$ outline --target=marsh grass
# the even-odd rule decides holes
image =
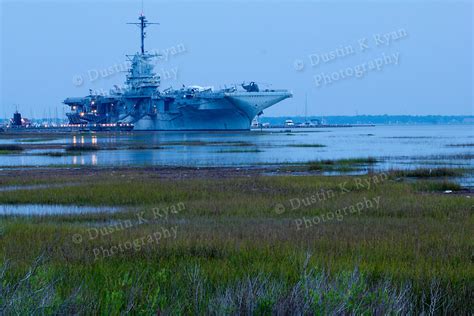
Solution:
[[[161,145],[166,146],[254,146],[254,144],[249,142],[239,141],[227,141],[229,142],[213,141],[176,141],[172,142],[165,142],[161,143]]]
[[[4,150],[0,150],[0,155],[8,155],[17,154],[21,151],[16,151]]]
[[[446,181],[418,181],[413,184],[413,185],[416,190],[422,192],[442,192],[448,190],[455,191],[459,191],[463,188],[460,185],[452,182]]]
[[[23,149],[23,147],[19,145],[4,144],[0,144],[0,150],[18,151],[22,151]]]
[[[451,147],[474,147],[474,143],[464,143],[460,144],[449,144],[446,146]]]
[[[326,145],[320,144],[291,144],[287,146],[292,147],[310,148],[321,148],[326,147]]]
[[[256,153],[263,152],[262,150],[256,149],[230,149],[226,150],[222,150],[216,151],[219,153]]]
[[[57,157],[74,156],[78,156],[82,154],[82,151],[78,151],[72,150],[74,151],[60,152],[49,152],[35,153],[31,155],[38,156],[42,156]]]
[[[128,150],[150,150],[163,149],[166,147],[160,146],[155,146],[139,145],[135,145],[133,146],[129,146],[125,148]]]
[[[65,148],[66,152],[86,152],[104,150],[110,151],[119,150],[150,150],[165,149],[166,147],[161,146],[139,145],[134,145],[122,147],[112,146],[104,146],[92,145],[82,144],[80,145],[76,145],[68,146]]]
[[[97,289],[98,284],[79,282],[71,292],[61,292],[58,286],[58,276],[40,264],[41,258],[36,260],[25,275],[12,279],[7,276],[9,266],[7,262],[0,269],[0,312],[8,314],[94,314],[98,312],[110,314],[129,313],[176,315],[181,314],[210,315],[267,315],[344,314],[434,314],[450,307],[443,288],[434,280],[423,294],[421,303],[417,301],[410,283],[395,285],[389,278],[375,282],[356,269],[333,276],[325,271],[308,266],[307,259],[294,280],[282,279],[268,273],[246,274],[228,282],[219,283],[209,279],[199,264],[184,266],[180,277],[174,277],[172,269],[147,267],[143,270],[125,274],[108,279],[101,279],[106,285]]]
[[[103,149],[97,145],[92,145],[82,144],[80,145],[74,145],[66,146],[65,150],[67,151],[65,152],[84,152],[97,151]]]
[[[448,177],[459,177],[464,175],[468,171],[461,168],[418,168],[411,170],[393,170],[388,172],[394,176],[404,177],[425,178]]]
[[[58,280],[50,273],[45,265],[43,256],[39,256],[34,261],[25,274],[21,276],[9,276],[12,264],[8,261],[4,261],[0,267],[0,314],[4,315],[28,315],[59,314],[76,313],[84,310],[76,303],[80,289],[80,286],[68,297],[60,297],[57,286]]]
[[[307,163],[309,171],[334,171],[345,172],[358,170],[361,167],[377,163],[377,159],[372,157],[368,157],[366,158],[354,158],[335,160],[325,160],[311,161]]]
[[[32,301],[12,299],[12,291],[0,290],[0,301],[11,303],[5,313],[35,311],[34,306],[48,306],[47,313],[117,314],[121,313],[200,314],[411,314],[430,313],[469,314],[473,290],[472,249],[474,225],[471,200],[462,195],[423,194],[419,191],[432,190],[436,181],[396,181],[392,177],[369,188],[359,186],[354,179],[371,180],[376,173],[359,177],[347,176],[284,176],[210,179],[163,180],[155,178],[151,172],[105,173],[98,178],[93,171],[85,170],[73,180],[84,181],[82,185],[0,193],[0,203],[33,203],[77,205],[127,205],[127,210],[114,214],[90,214],[29,217],[1,217],[0,258],[9,263],[0,281],[0,285],[12,289],[28,274],[36,259],[43,253],[46,260],[31,274],[29,287],[18,286],[19,297],[29,297],[31,293],[39,293]],[[379,207],[298,230],[295,223],[298,218],[320,216],[377,195],[381,197]],[[101,247],[105,249],[152,233],[159,228],[177,225],[177,238],[164,239],[157,243],[137,246],[109,257],[95,255],[93,250]],[[105,227],[115,220],[133,220],[132,227],[95,238],[88,237],[90,227]],[[335,197],[293,209],[289,200],[310,197],[323,189],[335,191]],[[185,204],[185,210],[169,217],[153,217],[153,209],[165,209],[180,202]],[[79,244],[72,241],[73,234],[81,234],[85,239]],[[274,208],[278,202],[286,207],[285,213],[277,213]],[[147,221],[140,225],[136,214],[141,214]],[[339,191],[342,182],[349,191],[343,194]]]
[[[25,149],[21,146],[17,145],[4,144],[0,144],[0,155],[14,154],[17,153],[21,152]]]
[[[34,143],[47,142],[57,140],[57,138],[48,138],[42,137],[44,138],[25,138],[27,139],[22,138],[18,139],[17,142],[26,143]]]

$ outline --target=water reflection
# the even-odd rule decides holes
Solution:
[[[74,214],[98,213],[103,212],[115,212],[121,209],[116,207],[97,207],[66,205],[46,205],[38,204],[16,205],[4,205],[0,204],[0,215],[23,215],[36,216],[43,215]]]
[[[430,126],[383,126],[356,128],[340,128],[296,129],[290,132],[271,130],[251,132],[144,132],[83,135],[67,135],[61,139],[62,143],[85,143],[98,145],[99,151],[84,152],[80,155],[57,157],[45,155],[31,155],[26,151],[18,155],[0,155],[0,166],[31,166],[56,164],[107,165],[157,165],[190,166],[251,166],[268,164],[304,162],[322,159],[336,159],[371,156],[384,158],[383,168],[410,167],[445,164],[457,164],[461,166],[473,166],[473,146],[449,146],[453,144],[468,144],[473,142],[473,128],[469,125],[434,125]],[[107,147],[113,147],[118,150],[106,150]],[[317,144],[324,145],[325,147],[310,146]]]
[[[72,186],[77,184],[71,183],[61,183],[59,184],[45,184],[25,185],[16,185],[0,187],[0,192],[7,192],[23,190],[32,190],[50,188],[55,188],[59,187]]]

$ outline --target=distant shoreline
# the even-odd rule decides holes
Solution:
[[[260,123],[270,123],[270,125],[277,125],[286,120],[291,120],[296,123],[315,120],[324,122],[324,124],[335,125],[351,124],[352,125],[362,124],[379,125],[459,125],[457,124],[469,125],[474,124],[474,115],[425,115],[421,116],[403,115],[365,115],[343,116],[313,116],[302,116],[262,117],[258,118]]]
[[[347,115],[319,116],[312,115],[307,117],[303,116],[262,116],[258,118],[259,123],[268,123],[273,126],[277,126],[284,125],[285,120],[292,120],[295,124],[313,121],[322,122],[322,125],[381,125],[474,125],[474,115],[355,115],[351,116]],[[56,122],[60,124],[67,124],[67,120],[54,118],[33,118],[31,123]],[[0,118],[0,127],[10,119],[8,118]]]

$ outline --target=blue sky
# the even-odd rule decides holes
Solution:
[[[472,81],[473,65],[472,43],[473,11],[471,2],[447,1],[234,1],[144,1],[144,9],[147,19],[161,23],[148,29],[147,48],[165,55],[157,61],[156,71],[162,75],[162,89],[184,85],[221,86],[251,81],[269,84],[274,88],[285,88],[293,91],[294,97],[266,110],[265,116],[304,115],[304,94],[308,94],[308,115],[403,114],[415,115],[432,114],[473,115]],[[124,80],[125,56],[139,50],[138,28],[124,23],[135,22],[141,9],[141,1],[1,1],[1,39],[0,118],[13,112],[15,105],[27,116],[43,116],[63,111],[62,100],[69,96],[87,95],[89,89],[106,92],[114,85],[122,85]],[[366,70],[360,78],[354,76],[356,68]],[[350,54],[336,54],[343,47]]]

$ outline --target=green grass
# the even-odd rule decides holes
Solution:
[[[326,147],[326,145],[318,144],[291,144],[287,146],[292,147],[310,148],[319,148]]]
[[[341,172],[348,171],[354,171],[360,169],[361,165],[362,166],[374,164],[378,161],[372,157],[366,158],[355,158],[335,160],[325,160],[311,161],[307,163],[309,171],[337,171]]]
[[[160,146],[154,146],[140,145],[136,145],[134,146],[129,146],[125,149],[130,150],[151,150],[160,149],[164,149],[164,147]]]
[[[16,145],[4,144],[0,144],[0,151],[11,151],[9,152],[18,151],[22,151],[24,150],[22,146]]]
[[[104,147],[96,145],[80,144],[82,145],[72,145],[68,146],[65,148],[66,152],[71,152],[75,153],[95,151],[104,150],[117,150],[121,149],[126,150],[150,150],[163,149],[166,147],[160,146],[138,145],[134,145],[123,147],[106,146]]]
[[[4,144],[0,144],[0,155],[4,155],[17,154],[23,151],[25,149],[21,146],[17,145]]]
[[[57,139],[58,138],[46,138],[42,137],[44,138],[33,138],[21,139],[23,138],[17,139],[17,142],[26,143],[33,143],[44,142],[53,141]]]
[[[439,177],[459,177],[464,175],[468,170],[457,168],[417,168],[419,169],[407,170],[395,170],[390,172],[392,175],[402,177],[426,178]]]
[[[376,283],[356,269],[351,272],[342,273],[336,279],[321,269],[308,268],[307,261],[301,264],[301,258],[295,258],[297,263],[283,262],[286,264],[301,265],[299,274],[290,280],[267,273],[257,273],[244,275],[241,279],[216,282],[215,278],[221,277],[218,272],[210,279],[212,267],[204,267],[199,264],[179,265],[180,270],[168,265],[150,266],[145,263],[138,264],[133,272],[126,272],[127,268],[114,261],[114,269],[101,266],[103,273],[99,275],[87,267],[68,274],[70,280],[90,282],[92,277],[81,278],[80,273],[86,276],[92,275],[97,285],[92,287],[79,287],[59,295],[55,286],[57,279],[48,269],[36,262],[30,273],[23,277],[22,281],[6,283],[7,289],[4,293],[5,301],[13,302],[4,309],[10,314],[29,314],[33,311],[49,314],[65,314],[116,313],[129,311],[141,314],[196,314],[200,315],[251,314],[261,315],[278,314],[333,314],[342,309],[347,313],[362,314],[369,314],[375,310],[389,314],[401,313],[413,313],[417,310],[414,304],[416,300],[409,283],[396,287],[388,280]],[[433,305],[437,309],[450,303],[439,290],[439,283],[433,282],[420,310],[430,310],[426,305]]]
[[[417,191],[424,192],[442,192],[448,190],[454,191],[458,191],[462,189],[463,188],[459,185],[455,183],[447,181],[419,181],[415,183],[414,182],[414,187]]]
[[[72,145],[68,146],[65,148],[66,152],[82,152],[97,151],[101,149],[99,146],[95,145],[92,145],[82,144],[80,145]]]
[[[0,155],[7,155],[18,154],[20,151],[3,150],[0,150]]]
[[[446,146],[450,147],[474,147],[474,143],[464,143],[460,144],[450,144]]]
[[[256,153],[263,152],[262,150],[256,149],[230,149],[226,150],[222,150],[216,151],[219,153]]]
[[[82,154],[82,152],[77,150],[71,150],[73,151],[61,152],[51,152],[35,153],[31,155],[37,156],[41,156],[58,157],[73,156],[77,156]]]
[[[218,142],[208,141],[175,141],[173,142],[165,142],[161,143],[161,145],[168,146],[253,146],[255,145],[249,142],[239,141]]]
[[[131,308],[132,313],[198,314],[229,313],[269,314],[273,312],[317,314],[333,313],[341,307],[348,313],[395,313],[399,306],[399,312],[415,314],[428,311],[433,303],[438,313],[468,314],[474,289],[472,259],[474,220],[471,200],[462,195],[424,194],[433,188],[431,180],[401,182],[375,174],[358,177],[352,176],[283,176],[212,179],[161,180],[152,172],[104,172],[98,177],[94,170],[86,170],[73,181],[83,181],[82,185],[23,191],[0,192],[0,204],[29,203],[89,205],[127,205],[128,210],[114,214],[87,214],[67,216],[29,217],[2,217],[0,223],[0,259],[9,261],[3,277],[0,263],[0,309],[2,300],[11,301],[14,296],[8,289],[17,288],[17,303],[7,311],[28,314],[36,307],[45,312],[118,314]],[[296,219],[320,216],[380,195],[380,206],[307,228],[297,230]],[[148,235],[163,227],[177,226],[177,237],[119,252],[111,257],[97,257],[93,250],[102,247],[106,249]],[[113,232],[97,238],[87,238],[89,228],[109,225],[116,220],[132,220],[133,227]],[[186,208],[166,218],[154,216],[153,207],[163,210],[183,202]],[[335,193],[331,198],[311,203],[311,197],[322,190]],[[307,206],[292,208],[291,199],[304,200],[309,197]],[[84,238],[81,243],[73,243],[73,234],[81,234]],[[275,206],[280,203],[286,208],[285,212],[275,212]],[[40,263],[33,263],[42,253],[45,259]],[[139,224],[137,213],[148,221]],[[394,297],[400,297],[401,307],[394,303]],[[62,181],[60,170],[56,170],[58,181]],[[27,183],[27,174],[20,177]]]

